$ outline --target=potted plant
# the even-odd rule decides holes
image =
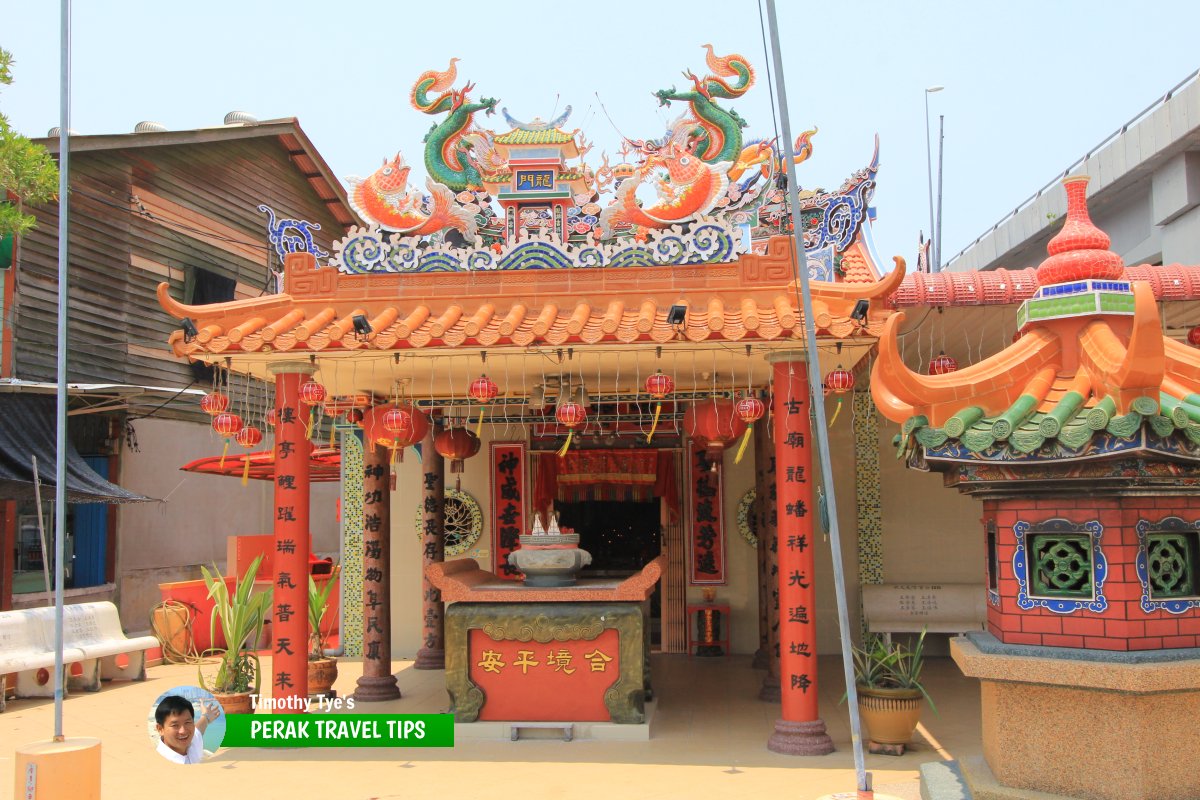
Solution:
[[[855,680],[857,685],[859,709],[871,741],[881,744],[904,745],[909,742],[920,718],[921,700],[925,698],[936,713],[936,708],[921,681],[923,665],[923,645],[926,632],[924,628],[911,648],[899,643],[892,643],[877,634],[871,636],[861,648],[854,648]]]
[[[254,582],[262,560],[261,554],[251,562],[243,576],[235,582],[232,590],[214,563],[212,572],[201,565],[201,571],[214,607],[210,625],[210,636],[214,635],[218,623],[226,644],[225,651],[211,650],[205,654],[216,653],[219,659],[217,671],[209,686],[201,670],[200,685],[212,693],[227,713],[252,713],[250,693],[258,694],[260,687],[261,665],[254,649],[261,636],[272,598],[271,589],[254,595]]]
[[[312,575],[308,576],[308,610],[310,629],[308,667],[308,688],[310,695],[328,695],[338,675],[336,659],[325,654],[327,649],[328,629],[322,627],[322,622],[328,608],[328,600],[338,578],[338,567],[334,568],[323,586],[318,587]]]

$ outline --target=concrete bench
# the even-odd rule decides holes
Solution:
[[[863,609],[869,633],[882,633],[890,640],[891,633],[916,633],[924,629],[932,633],[963,633],[984,628],[986,621],[986,593],[983,584],[944,584],[862,584]]]
[[[563,741],[570,742],[573,738],[573,723],[565,722],[515,722],[510,724],[510,741],[519,741],[519,733],[521,729],[554,729],[561,730]]]
[[[29,609],[0,611],[0,713],[5,709],[5,686],[7,675],[16,674],[16,694],[20,697],[53,696],[54,692],[53,672],[55,661],[53,630],[51,625],[48,639],[44,626]],[[72,648],[64,648],[64,678],[68,677],[70,664],[85,662],[86,657],[82,651]],[[64,692],[68,682],[64,679]]]
[[[98,692],[101,680],[122,679],[145,680],[145,652],[160,645],[154,636],[144,636],[131,639],[125,636],[116,606],[112,602],[102,601],[68,605],[64,607],[64,647],[82,652],[84,673],[80,680],[84,689]],[[48,640],[53,642],[54,630],[54,608],[45,607],[29,610],[34,613],[47,631]],[[123,666],[121,656],[127,656]]]

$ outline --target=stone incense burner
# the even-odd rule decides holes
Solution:
[[[525,574],[525,585],[533,587],[564,587],[576,585],[576,573],[592,561],[590,553],[578,547],[579,535],[574,533],[540,532],[541,527],[539,523],[532,533],[519,536],[520,549],[509,553],[508,562]]]

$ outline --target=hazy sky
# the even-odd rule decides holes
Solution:
[[[731,105],[751,123],[747,134],[774,136],[757,0],[560,2],[272,2],[209,0],[203,3],[75,0],[72,128],[90,134],[129,132],[139,120],[156,120],[175,130],[219,124],[228,110],[247,110],[262,119],[294,115],[337,175],[366,174],[399,149],[420,172],[422,137],[435,119],[411,109],[408,92],[419,73],[460,56],[459,77],[477,83],[473,97],[492,96],[518,118],[546,117],[569,103],[575,110],[568,127],[581,126],[596,145],[590,160],[615,151],[621,137],[657,137],[683,108],[660,109],[652,91],[686,84],[683,69],[704,70],[703,44],[711,42],[719,53],[741,52],[758,68],[758,85]],[[929,98],[935,138],[938,114],[946,115],[943,252],[949,257],[1198,66],[1193,39],[1200,26],[1200,2],[870,2],[808,3],[778,0],[793,129],[820,126],[813,158],[799,168],[803,186],[834,188],[869,159],[875,132],[882,138],[875,238],[881,256],[914,255],[918,232],[929,227],[926,162],[924,88],[942,83],[946,90]],[[43,135],[59,121],[59,3],[10,1],[0,42],[15,55],[15,85],[0,92],[0,107],[26,135]],[[506,130],[499,114],[480,123]]]

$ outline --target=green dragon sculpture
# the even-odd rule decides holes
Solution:
[[[694,120],[688,120],[681,124],[699,128],[687,132],[693,146],[693,152],[703,161],[710,163],[726,161],[733,163],[737,161],[742,148],[742,129],[748,124],[735,111],[723,109],[714,102],[714,98],[733,99],[742,96],[754,84],[754,71],[745,57],[735,54],[722,57],[714,55],[713,46],[709,44],[704,46],[707,51],[706,62],[712,73],[702,79],[689,70],[683,74],[694,83],[694,91],[679,92],[675,88],[654,92],[661,105],[668,105],[675,100],[689,103]]]
[[[475,86],[469,82],[460,90],[451,89],[457,76],[456,58],[451,60],[447,71],[430,70],[422,73],[413,86],[410,99],[413,107],[424,113],[434,115],[450,112],[445,119],[433,125],[423,140],[425,145],[424,162],[429,175],[436,182],[444,185],[456,192],[482,189],[482,174],[469,155],[472,146],[464,138],[470,130],[474,113],[482,110],[491,116],[499,101],[495,98],[483,98],[478,102],[470,102],[467,95]]]

